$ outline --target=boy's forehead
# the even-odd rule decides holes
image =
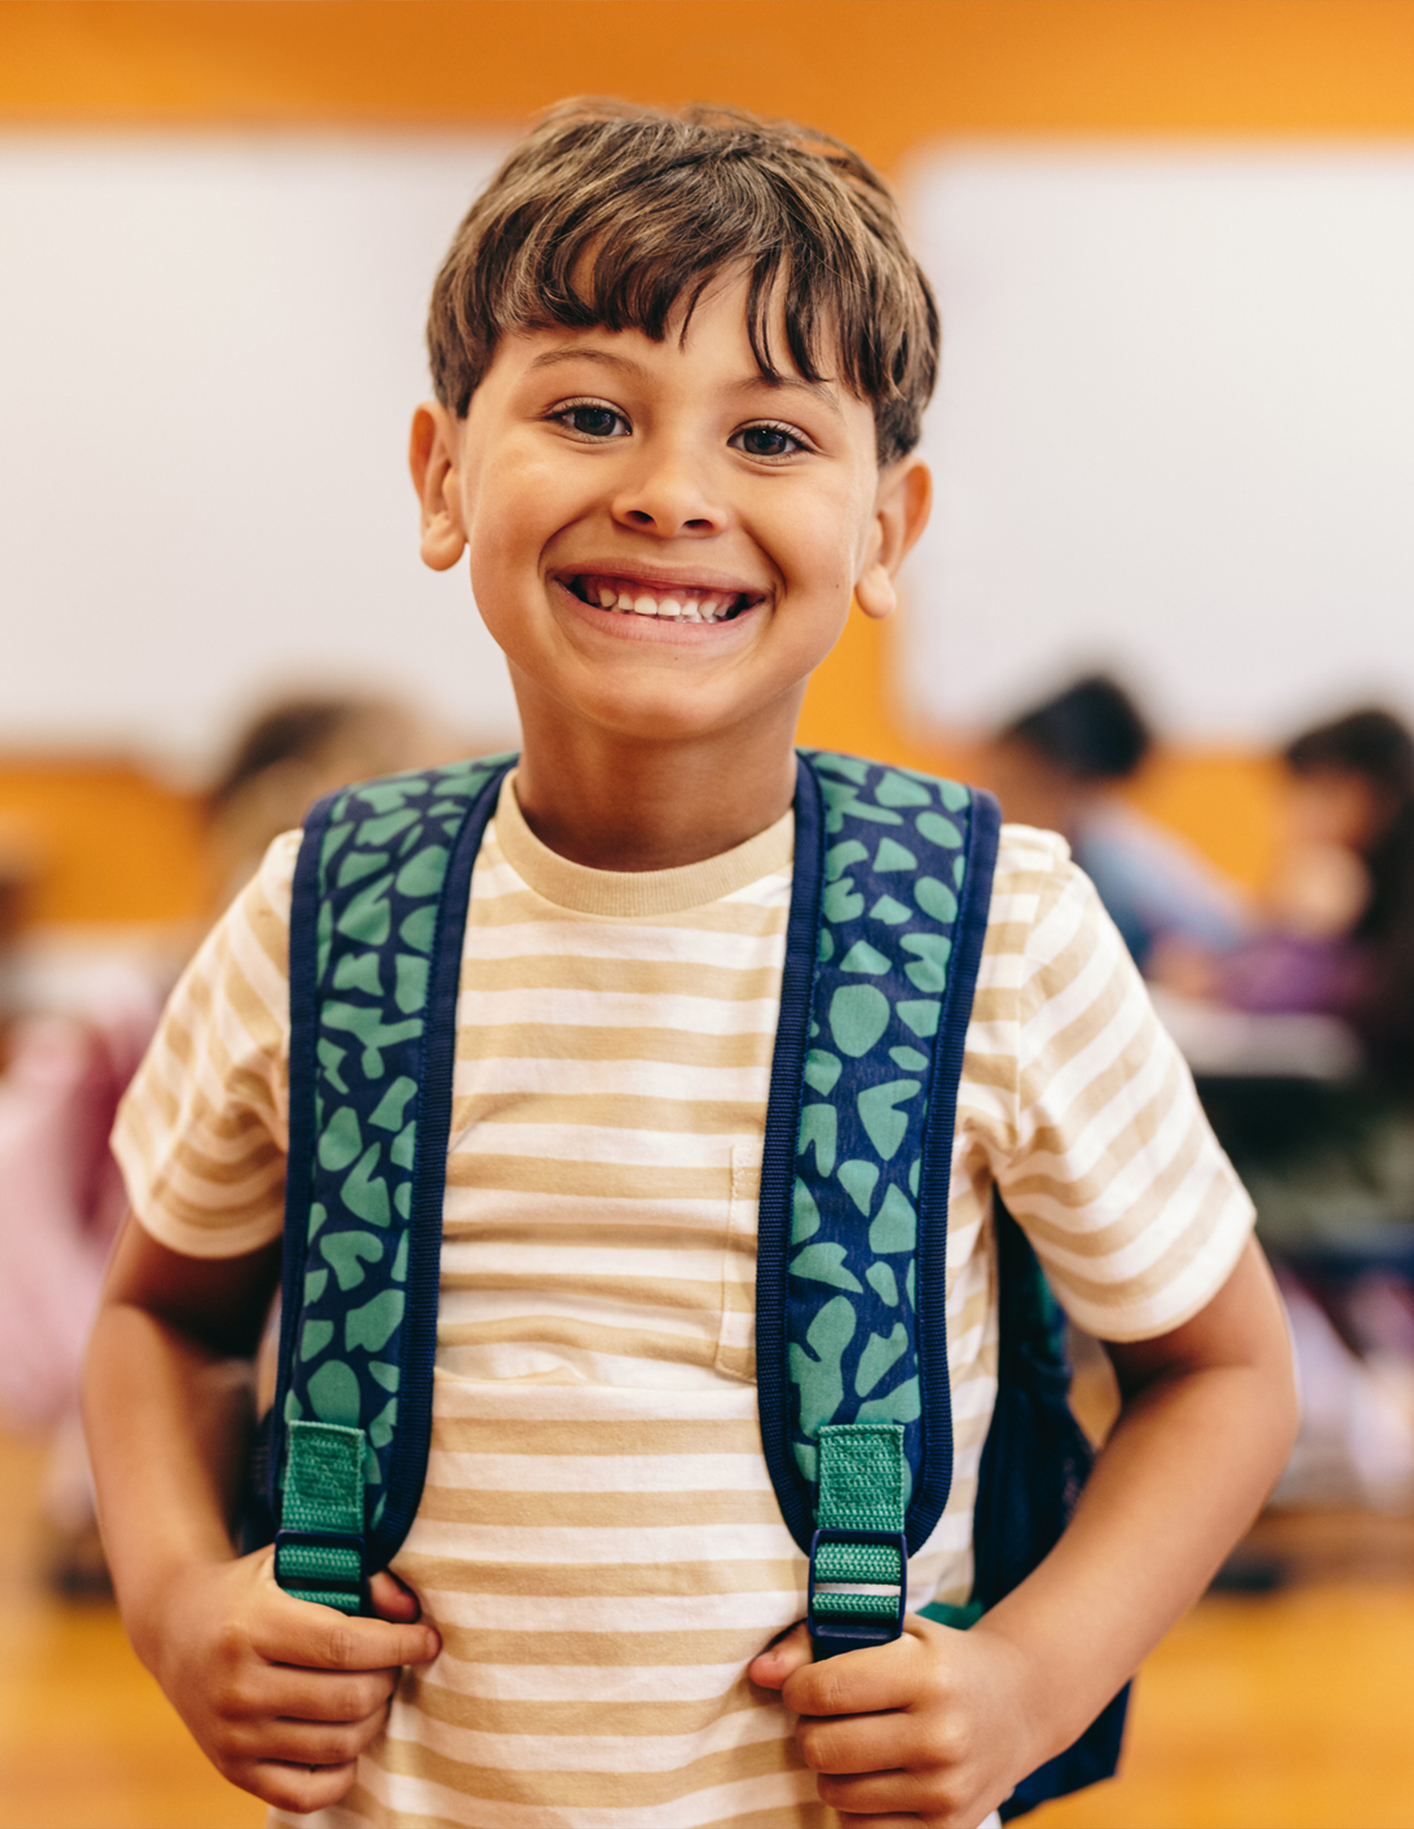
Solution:
[[[848,417],[850,405],[866,408],[872,424],[872,409],[832,375],[807,378],[793,359],[783,310],[774,301],[765,328],[770,371],[763,368],[753,347],[748,319],[747,289],[745,281],[716,283],[694,302],[681,306],[660,340],[635,327],[618,328],[608,324],[575,326],[553,323],[524,326],[502,333],[493,362],[527,377],[582,364],[600,370],[606,378],[645,379],[664,374],[699,376],[722,390],[746,395],[766,392],[781,399],[808,399],[840,418]]]

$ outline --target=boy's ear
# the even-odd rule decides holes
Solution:
[[[854,596],[862,611],[871,618],[882,619],[892,613],[898,603],[894,582],[902,562],[925,528],[932,504],[932,475],[921,458],[914,454],[900,461],[881,476],[865,563],[855,583]]]
[[[421,505],[421,558],[433,570],[445,571],[457,563],[465,547],[459,487],[459,450],[458,423],[438,401],[421,403],[413,415],[408,462]]]

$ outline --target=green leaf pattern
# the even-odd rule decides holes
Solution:
[[[825,884],[810,1033],[818,1040],[808,1056],[796,1164],[787,1323],[794,1459],[808,1480],[815,1479],[817,1431],[826,1424],[885,1421],[904,1424],[906,1457],[915,1471],[921,1462],[921,1404],[915,1310],[917,1213],[932,1055],[946,990],[973,803],[967,788],[848,757],[806,751],[822,791],[826,838]]]
[[[368,1436],[365,1477],[378,1521],[378,1488],[385,1487],[398,1410],[408,1265],[408,1232],[420,1097],[420,1056],[427,1013],[429,960],[451,847],[483,789],[510,757],[497,757],[367,784],[344,791],[332,807],[320,849],[314,1163],[303,1259],[303,1300],[293,1364],[287,1370],[282,1415],[364,1428]]]

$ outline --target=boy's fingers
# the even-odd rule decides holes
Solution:
[[[348,1761],[337,1766],[321,1767],[311,1771],[308,1766],[268,1760],[258,1760],[234,1775],[237,1782],[269,1804],[297,1816],[337,1804],[351,1788],[357,1769],[356,1761]]]
[[[908,1633],[884,1645],[849,1652],[796,1669],[782,1685],[782,1701],[796,1714],[820,1717],[867,1713],[905,1707],[916,1699],[925,1676],[920,1641]]]
[[[250,1751],[261,1759],[304,1766],[332,1767],[344,1765],[354,1760],[383,1731],[386,1710],[380,1709],[375,1715],[363,1721],[347,1723],[321,1723],[293,1720],[273,1720],[261,1725],[258,1743]]]
[[[821,1801],[854,1820],[868,1823],[874,1829],[882,1822],[897,1820],[917,1824],[922,1818],[907,1814],[910,1805],[921,1802],[919,1781],[909,1772],[895,1770],[856,1776],[832,1777],[821,1775],[817,1785]]]
[[[795,1671],[811,1662],[813,1653],[807,1625],[803,1621],[750,1662],[747,1673],[749,1680],[761,1687],[779,1690]]]
[[[271,1661],[314,1669],[357,1671],[384,1669],[426,1662],[438,1655],[441,1640],[431,1627],[421,1624],[399,1624],[378,1619],[348,1616],[329,1606],[290,1599],[269,1622],[257,1649]]]
[[[258,1697],[252,1696],[252,1714],[315,1722],[357,1722],[383,1711],[398,1679],[398,1670],[385,1668],[349,1674],[323,1669],[301,1669],[282,1665],[269,1668],[261,1674]]]
[[[906,1712],[897,1711],[836,1718],[802,1718],[796,1725],[796,1740],[807,1766],[816,1773],[845,1776],[886,1772],[905,1767],[909,1761],[914,1718]]]

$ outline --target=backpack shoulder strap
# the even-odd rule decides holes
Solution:
[[[757,1283],[757,1372],[763,1445],[778,1501],[797,1543],[812,1554],[812,1621],[818,1653],[895,1635],[902,1613],[903,1561],[927,1540],[944,1509],[951,1483],[952,1441],[945,1319],[948,1182],[963,1048],[985,933],[1000,819],[992,797],[957,784],[851,757],[802,751],[798,775],[794,884],[763,1157]],[[862,1583],[895,1590],[891,1595],[848,1592]]]
[[[295,875],[290,934],[290,1126],[278,1380],[266,1466],[269,1511],[277,1520],[276,1575],[283,1587],[351,1612],[364,1605],[367,1574],[385,1566],[407,1534],[421,1497],[429,1442],[445,1169],[450,1121],[456,1001],[472,869],[510,754],[354,786],[320,801],[306,823]]]

